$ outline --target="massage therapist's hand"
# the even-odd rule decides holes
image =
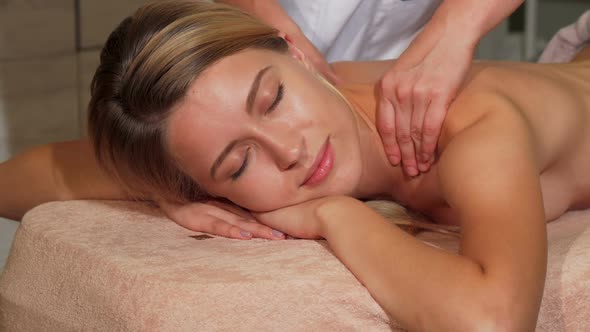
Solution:
[[[377,113],[377,125],[387,154],[391,163],[396,165],[401,161],[407,174],[413,176],[428,170],[434,160],[434,155],[444,119],[450,104],[457,94],[470,66],[474,51],[481,38],[518,8],[525,0],[486,1],[470,0],[443,1],[424,28],[381,80],[380,91],[381,96]]]
[[[214,235],[237,239],[250,239],[254,237],[269,239],[285,239],[284,234],[275,230],[256,221],[253,215],[246,211],[234,205],[216,201],[211,201],[204,203],[192,203],[184,205],[179,205],[159,202],[158,205],[163,209],[167,216],[181,226],[194,231],[202,232]]]
[[[355,199],[350,197],[340,196],[330,196],[304,202],[299,204],[263,213],[253,213],[257,220],[264,224],[269,226],[293,237],[305,239],[320,239],[324,237],[323,231],[324,229],[323,224],[324,220],[321,217],[321,209],[326,207],[329,203],[332,207],[335,204],[350,204],[350,201]]]
[[[377,126],[390,162],[394,165],[401,163],[406,174],[413,177],[428,170],[433,162],[438,140],[448,107],[455,97],[471,64],[473,53],[472,47],[456,41],[447,41],[443,39],[432,41],[431,47],[414,48],[410,47],[395,63],[383,77],[380,83],[380,100],[377,113]]]

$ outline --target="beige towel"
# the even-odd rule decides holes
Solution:
[[[157,210],[143,204],[126,202],[74,201],[44,204],[28,213],[18,231],[4,272],[0,280],[0,331],[65,331],[74,330],[119,331],[313,331],[321,330],[372,331],[398,330],[400,326],[391,321],[362,285],[330,252],[324,241],[293,240],[277,241],[258,240],[244,241],[210,237],[183,229],[167,219]],[[547,283],[537,331],[590,331],[589,315],[590,295],[590,210],[570,213],[549,225],[549,263]],[[436,245],[452,250],[457,247],[457,240],[429,233],[421,237]]]

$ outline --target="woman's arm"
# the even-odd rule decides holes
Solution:
[[[126,196],[119,185],[101,170],[96,161],[89,143],[84,140],[57,143],[36,147],[26,151],[5,162],[0,164],[0,216],[16,220],[20,220],[26,211],[42,203],[51,201],[75,199],[124,199]]]
[[[351,199],[343,203],[326,203],[318,209],[324,235],[334,252],[366,287],[386,311],[410,329],[432,331],[472,331],[477,330],[534,331],[544,285],[546,266],[546,227],[534,143],[525,120],[508,105],[499,105],[502,109],[487,113],[468,127],[454,132],[439,161],[439,178],[444,197],[453,209],[458,212],[462,226],[461,250],[459,255],[451,254],[427,245],[398,229],[357,201]]]
[[[80,199],[130,199],[132,195],[123,190],[122,186],[100,168],[88,141],[84,140],[50,144],[33,148],[5,162],[0,164],[0,216],[19,221],[25,213],[32,208],[45,202]],[[284,235],[254,221],[252,216],[237,207],[227,204],[215,202],[205,203],[193,203],[182,206],[159,201],[158,203],[169,217],[178,224],[192,230],[237,239],[250,239],[254,237],[273,239],[283,239]]]

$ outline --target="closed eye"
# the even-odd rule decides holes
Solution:
[[[281,82],[278,87],[276,96],[273,102],[268,109],[266,113],[267,114],[272,112],[278,105],[283,98],[284,94],[284,84]]]
[[[283,98],[285,87],[284,89],[284,84],[281,82],[278,87],[276,96],[273,102],[269,107],[266,113],[267,114],[268,114],[275,110]],[[249,154],[250,149],[249,147],[246,151],[243,163],[237,171],[231,175],[231,180],[236,181],[242,175],[246,168],[248,164]]]
[[[231,175],[231,179],[234,181],[236,181],[242,174],[246,168],[248,163],[250,147],[246,150],[246,151],[243,163],[237,171]]]

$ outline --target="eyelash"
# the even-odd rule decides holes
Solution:
[[[231,175],[231,177],[233,181],[237,180],[244,171],[245,170],[248,163],[250,147],[246,150],[244,161],[240,167],[236,172]]]
[[[282,99],[284,95],[284,84],[281,82],[279,85],[276,98],[275,99],[268,109],[266,113],[266,114],[270,113],[275,110],[278,105]],[[246,151],[244,161],[240,167],[236,172],[231,175],[232,180],[234,181],[238,179],[242,174],[246,168],[248,163],[250,147]]]
[[[266,114],[270,113],[275,110],[278,105],[282,99],[284,95],[284,84],[281,82],[279,85],[276,98],[275,99],[268,109],[266,113]]]

